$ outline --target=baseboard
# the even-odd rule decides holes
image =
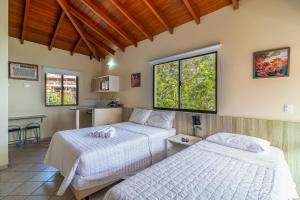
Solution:
[[[48,137],[44,138],[41,138],[40,141],[43,142],[47,142],[51,141],[51,138],[53,137]]]
[[[8,168],[9,165],[7,164],[5,165],[0,165],[0,171]]]

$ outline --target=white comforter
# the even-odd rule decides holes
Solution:
[[[95,186],[95,184],[104,184],[127,176],[137,171],[144,169],[154,163],[158,162],[165,156],[166,150],[166,138],[175,135],[175,129],[169,130],[145,126],[127,122],[112,125],[116,130],[115,137],[105,139],[92,137],[88,136],[89,132],[96,131],[99,127],[86,128],[82,129],[62,131],[54,134],[51,141],[48,151],[45,158],[45,163],[56,167],[64,177],[64,179],[57,194],[61,196],[76,176],[78,180],[89,180],[93,181],[94,185],[84,185],[77,189],[84,189]]]
[[[259,199],[266,200],[286,200],[290,198],[297,198],[297,194],[295,186],[281,150],[272,147],[268,153],[252,153],[223,146],[205,141],[202,141],[175,155],[133,176],[110,189],[105,196],[105,200],[140,200],[144,199],[151,200],[183,200],[201,199],[206,200],[210,199],[219,200],[233,199],[240,200],[255,200]]]

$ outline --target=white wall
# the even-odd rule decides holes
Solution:
[[[97,99],[99,96],[91,92],[91,80],[93,78],[101,73],[100,63],[94,60],[90,60],[87,56],[76,54],[74,56],[70,56],[70,52],[54,48],[52,51],[49,51],[47,46],[45,46],[26,41],[22,46],[17,38],[9,38],[9,61],[21,62],[39,65],[40,78],[39,81],[31,81],[9,80],[9,116],[27,115],[34,114],[46,114],[47,116],[44,122],[41,136],[43,138],[52,136],[55,131],[75,128],[75,115],[74,111],[69,110],[69,107],[45,107],[44,92],[44,74],[41,66],[44,65],[68,69],[78,71],[80,72],[79,83],[79,102],[80,104],[84,103],[86,99]],[[29,88],[24,87],[24,84],[30,84]],[[9,122],[13,124],[18,122]],[[23,122],[21,123],[26,124],[27,122]]]
[[[7,166],[8,162],[7,131],[8,121],[7,123],[8,109],[7,107],[8,103],[8,93],[7,89],[8,85],[7,74],[8,52],[8,0],[1,0],[0,5],[0,92],[1,90],[0,99],[0,111],[1,109],[0,116],[0,169]]]
[[[125,53],[118,52],[113,59],[115,60],[116,66],[109,69],[105,66],[103,66],[107,74],[120,75],[122,90],[118,95],[125,106],[134,107],[138,106],[147,107],[152,107],[152,68],[147,62],[151,60],[207,46],[218,42],[222,43],[221,58],[221,66],[218,115],[249,117],[295,121],[300,121],[300,94],[299,90],[300,82],[300,22],[300,0],[241,0],[239,10],[233,10],[232,6],[228,6],[222,9],[201,18],[201,25],[196,25],[193,21],[176,28],[173,35],[166,32],[155,37],[153,42],[146,40],[139,43],[137,48],[133,47],[126,48]],[[253,52],[263,50],[287,46],[291,46],[290,75],[288,78],[257,79],[252,79],[252,56]],[[130,74],[135,72],[142,72],[142,87],[138,88],[130,88]],[[295,108],[295,114],[287,114],[283,112],[283,104],[288,103],[294,104]]]

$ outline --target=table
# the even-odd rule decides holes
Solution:
[[[202,140],[202,138],[189,135],[183,134],[177,134],[177,135],[170,137],[167,139],[168,143],[168,156],[170,156],[192,145]],[[184,142],[180,139],[185,138],[189,140],[188,142]]]
[[[32,119],[40,119],[41,123],[44,121],[42,120],[48,116],[42,114],[38,114],[36,115],[28,115],[16,116],[12,116],[8,117],[8,120],[11,121],[23,120]]]

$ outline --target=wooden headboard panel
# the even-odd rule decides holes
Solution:
[[[273,146],[277,147],[283,150],[293,176],[293,178],[297,185],[297,190],[300,194],[300,123],[296,122],[290,122],[273,120],[269,120],[250,118],[222,116],[207,114],[199,114],[191,113],[177,112],[174,125],[178,133],[188,134],[191,135],[192,133],[192,115],[201,115],[201,130],[196,131],[196,135],[204,138],[210,135],[212,135],[218,132],[229,132],[236,133],[253,136],[269,140]],[[131,108],[123,108],[123,120],[128,121],[130,115],[133,109]]]

